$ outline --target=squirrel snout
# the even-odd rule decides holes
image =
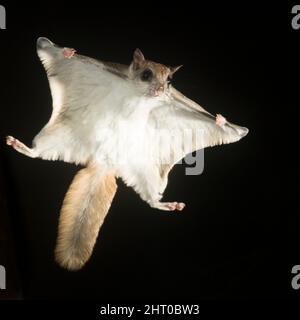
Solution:
[[[164,87],[165,86],[161,85],[159,86],[154,90],[154,94],[155,96],[159,96],[163,94],[164,92]]]

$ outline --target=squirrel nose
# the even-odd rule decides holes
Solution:
[[[164,91],[164,87],[165,86],[161,85],[158,87],[157,88],[155,91],[155,96],[157,96],[161,95]]]

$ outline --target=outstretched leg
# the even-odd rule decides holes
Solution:
[[[145,201],[153,208],[166,211],[174,211],[176,210],[181,211],[185,208],[185,204],[181,202],[162,202],[160,201],[167,184],[167,180],[168,178],[167,174],[161,174],[157,168],[149,167],[145,167],[144,170],[135,170],[130,172],[129,177],[125,177],[121,175],[125,183],[133,187],[135,191],[139,194],[141,198]]]
[[[167,211],[176,211],[174,210],[182,211],[185,207],[185,203],[181,202],[167,202],[153,201],[149,203],[151,207]],[[167,164],[165,165],[160,167],[160,178],[159,182],[160,188],[160,194],[162,195],[167,185],[168,179],[168,174],[173,165]]]
[[[11,136],[7,136],[6,139],[6,143],[11,146],[17,151],[27,156],[32,158],[36,158],[37,156],[37,154],[35,150],[28,147],[17,139]]]

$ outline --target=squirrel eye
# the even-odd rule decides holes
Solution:
[[[145,69],[142,73],[141,76],[141,80],[144,81],[149,81],[151,80],[153,76],[153,72],[149,69]]]

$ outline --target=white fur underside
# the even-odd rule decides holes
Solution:
[[[183,105],[167,94],[162,98],[148,97],[141,95],[134,84],[129,79],[125,80],[107,71],[103,63],[83,59],[75,55],[72,59],[67,59],[63,56],[61,48],[49,45],[45,48],[39,48],[38,53],[47,71],[53,100],[53,113],[48,123],[34,139],[35,149],[41,158],[49,160],[57,160],[85,164],[90,161],[95,162],[109,170],[114,170],[129,185],[135,188],[144,200],[150,203],[159,201],[167,183],[167,174],[162,175],[161,168],[169,160],[171,169],[174,164],[187,154],[195,150],[219,144],[237,141],[244,135],[246,129],[231,124],[222,128],[216,125],[215,121],[190,111]],[[195,142],[196,132],[202,132],[199,139]],[[172,152],[173,157],[170,161],[170,147],[175,147]]]

